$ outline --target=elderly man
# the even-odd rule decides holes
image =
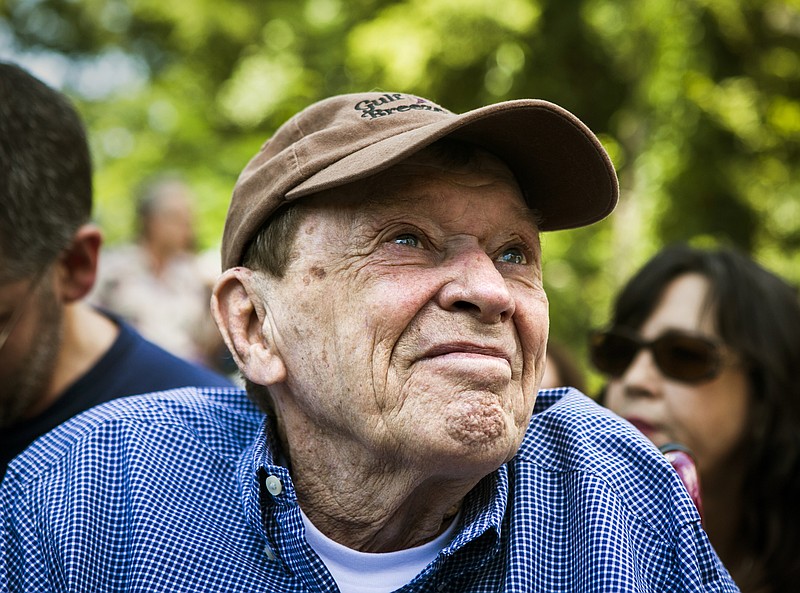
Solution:
[[[246,381],[253,406],[240,391],[184,390],[124,400],[90,412],[43,440],[16,461],[0,495],[5,560],[0,577],[7,591],[248,591],[736,591],[710,546],[693,504],[666,460],[629,426],[572,389],[536,393],[544,368],[548,327],[547,300],[542,287],[539,232],[588,224],[608,214],[617,200],[616,177],[607,156],[592,133],[566,110],[540,100],[511,101],[456,115],[425,99],[398,93],[367,93],[334,97],[311,106],[282,126],[248,165],[236,185],[226,224],[222,253],[224,271],[215,288],[211,309]]]
[[[90,222],[92,203],[92,167],[86,135],[80,117],[66,98],[16,65],[0,62],[0,480],[9,461],[38,437],[79,412],[116,397],[188,385],[231,386],[230,380],[174,357],[147,340],[120,319],[91,307],[85,300],[95,281],[102,236],[99,229]]]

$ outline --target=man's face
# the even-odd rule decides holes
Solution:
[[[0,428],[18,423],[43,395],[53,373],[61,340],[62,307],[52,290],[52,273],[46,273],[42,278],[34,277],[0,284],[0,331],[12,322],[6,341],[0,350]],[[17,319],[13,319],[14,313],[19,308]]]
[[[547,300],[542,286],[539,232],[510,171],[496,159],[483,154],[476,169],[458,170],[425,164],[420,157],[397,166],[368,183],[355,183],[311,198],[293,244],[292,259],[282,280],[268,279],[264,297],[269,329],[288,370],[286,383],[271,387],[284,429],[358,445],[387,464],[411,464],[458,476],[491,471],[515,454],[529,421],[542,372],[548,328]]]

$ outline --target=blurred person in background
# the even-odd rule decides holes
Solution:
[[[688,448],[695,458],[699,473],[706,529],[715,548],[743,592],[795,592],[800,582],[800,429],[800,309],[797,290],[750,259],[730,249],[705,250],[679,245],[662,250],[629,281],[616,300],[609,329],[592,335],[590,351],[595,366],[610,377],[603,396],[606,405],[638,428],[659,447],[673,441]]]
[[[92,167],[84,128],[79,116],[67,99],[17,66],[0,62],[0,255],[0,479],[4,475],[9,461],[39,436],[83,410],[113,398],[148,391],[199,383],[210,386],[229,385],[224,378],[178,359],[144,339],[128,325],[89,306],[84,299],[93,286],[102,238],[99,229],[90,222],[92,203]]]
[[[137,200],[137,239],[135,243],[110,249],[101,258],[97,285],[90,299],[96,305],[118,314],[146,337],[177,356],[212,367],[209,355],[222,341],[210,315],[209,302],[212,285],[219,271],[218,263],[211,272],[195,254],[194,209],[195,196],[188,185],[177,175],[165,174],[146,180],[141,186]]]
[[[574,387],[580,391],[586,393],[586,386],[585,377],[573,353],[566,345],[551,338],[548,342],[545,370],[540,389],[546,389],[564,386]]]

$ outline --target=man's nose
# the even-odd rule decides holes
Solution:
[[[481,250],[474,249],[452,258],[447,266],[452,277],[440,290],[438,294],[439,305],[444,309],[454,311],[466,311],[474,315],[485,323],[494,323],[506,321],[515,313],[515,302],[506,280],[498,270],[492,258]]]

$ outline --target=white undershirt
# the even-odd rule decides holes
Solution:
[[[388,553],[367,553],[354,550],[332,540],[319,531],[301,510],[302,517],[306,531],[306,538],[309,544],[319,556],[329,570],[342,593],[388,593],[397,589],[412,581],[450,542],[455,532],[460,513],[451,522],[449,527],[433,540],[417,547]]]

